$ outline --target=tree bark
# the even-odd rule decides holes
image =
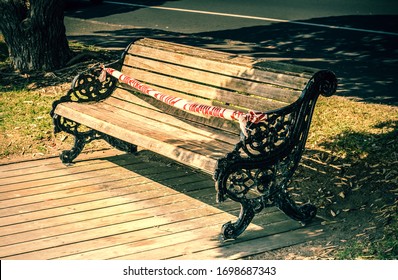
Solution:
[[[38,71],[48,71],[60,68],[66,64],[71,57],[71,53],[66,36],[64,20],[63,0],[0,0],[0,31],[3,35],[8,48],[12,64],[15,69],[23,72]]]

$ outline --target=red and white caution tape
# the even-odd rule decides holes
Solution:
[[[256,123],[266,120],[266,114],[261,112],[250,111],[246,113],[240,111],[214,106],[201,104],[180,98],[164,94],[158,91],[153,89],[147,85],[140,82],[114,69],[102,67],[103,71],[99,77],[100,81],[104,81],[106,77],[106,73],[118,79],[119,81],[129,85],[135,89],[169,105],[183,110],[190,111],[210,116],[222,118],[229,120],[237,121],[240,123],[240,127],[245,136],[247,136],[247,122]]]

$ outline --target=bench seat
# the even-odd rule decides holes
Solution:
[[[176,117],[152,108],[150,104],[143,104],[142,100],[127,92],[116,94],[119,98],[113,96],[102,102],[88,104],[73,102],[60,104],[56,109],[55,113],[71,120],[122,140],[152,151],[161,151],[162,154],[172,159],[207,172],[213,174],[217,164],[217,160],[221,158],[231,151],[239,140],[239,134],[222,134],[215,128],[198,124],[191,121],[178,119]],[[143,106],[133,103],[133,99],[137,99]],[[120,99],[124,95],[128,95],[129,102],[125,99]]]

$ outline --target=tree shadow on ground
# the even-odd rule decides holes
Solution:
[[[320,144],[326,151],[332,151],[330,154],[323,152],[323,155],[317,155],[317,151],[306,151],[308,158],[317,159],[326,164],[324,165],[339,171],[330,178],[331,186],[334,186],[334,191],[330,190],[324,194],[334,195],[333,201],[338,201],[336,205],[330,204],[336,213],[339,209],[339,213],[344,209],[358,210],[365,206],[369,206],[375,209],[396,203],[398,198],[398,152],[398,121],[381,122],[373,127],[384,132],[380,133],[368,132],[344,131],[338,135]],[[319,189],[318,191],[324,188],[324,185],[320,184],[317,186],[308,187],[308,191]],[[312,199],[317,199],[316,193]],[[309,184],[313,184],[312,179]],[[344,196],[340,195],[343,191]],[[312,195],[309,191],[308,195]],[[332,174],[325,174],[328,176]]]
[[[384,34],[328,28],[290,23],[274,23],[266,25],[248,27],[231,30],[225,30],[193,34],[184,34],[145,28],[123,29],[105,31],[101,30],[96,30],[89,34],[78,36],[70,36],[70,39],[107,48],[124,48],[128,43],[137,38],[148,37],[239,54],[247,55],[268,60],[274,60],[334,71],[339,79],[339,88],[338,95],[350,97],[362,101],[389,104],[398,104],[398,87],[396,79],[398,72],[398,36]],[[355,28],[357,22],[366,22],[370,29],[378,29],[382,27],[388,31],[395,31],[398,26],[398,16],[348,16],[319,18],[303,21],[303,23],[345,26]]]

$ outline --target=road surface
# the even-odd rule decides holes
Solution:
[[[65,20],[68,38],[108,48],[123,48],[135,37],[148,37],[157,38],[276,60],[333,70],[340,78],[340,89],[338,94],[369,102],[398,104],[398,85],[396,79],[398,73],[398,1],[350,0],[326,0],[322,1],[310,0],[267,1],[263,0],[240,1],[236,0],[215,0],[133,1],[124,0],[112,1],[105,0],[103,4],[95,6],[87,2],[73,2],[66,11]]]

